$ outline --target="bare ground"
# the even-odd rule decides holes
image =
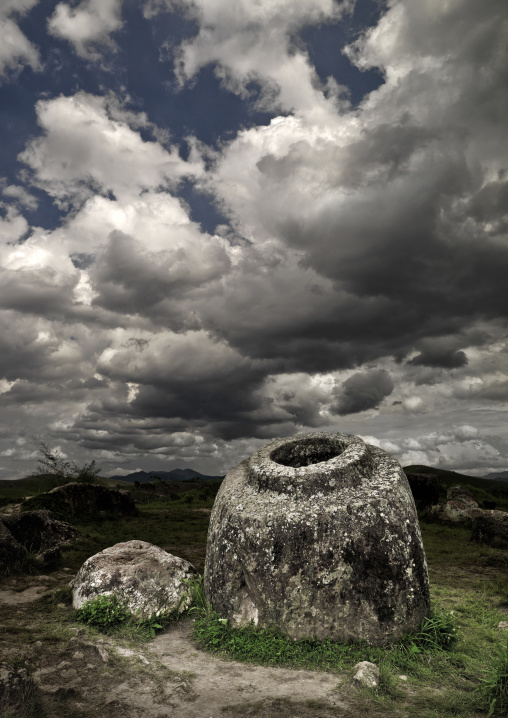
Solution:
[[[348,676],[316,671],[265,667],[223,659],[199,650],[191,637],[192,619],[187,619],[170,627],[168,631],[145,643],[135,643],[110,636],[102,636],[72,622],[72,607],[53,603],[54,592],[68,583],[71,574],[61,571],[50,576],[18,577],[4,580],[0,586],[0,660],[15,665],[25,665],[35,682],[41,707],[32,715],[47,718],[86,718],[97,715],[106,718],[210,718],[241,716],[252,718],[352,718],[360,715],[353,708],[355,693]]]

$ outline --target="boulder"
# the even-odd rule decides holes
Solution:
[[[439,499],[439,484],[436,476],[429,474],[417,474],[409,472],[405,474],[408,480],[417,510],[423,510],[438,503]]]
[[[29,551],[42,564],[47,563],[59,557],[61,546],[68,545],[80,535],[76,529],[68,524],[54,519],[48,511],[32,511],[23,513],[15,513],[3,516],[0,520],[0,573],[4,573],[20,561],[25,560]]]
[[[472,524],[473,529],[471,538],[474,542],[488,545],[499,548],[508,548],[508,513],[503,511],[495,510],[483,510],[481,514],[474,517]]]
[[[190,598],[186,597],[188,586],[183,582],[196,576],[196,571],[193,565],[188,562],[144,541],[133,540],[119,543],[87,559],[70,585],[73,590],[73,605],[75,609],[81,608],[87,601],[105,595],[116,595],[125,606],[126,610],[138,619],[145,619],[174,611],[182,612],[189,606]]]
[[[358,687],[377,688],[379,681],[379,670],[378,666],[368,661],[362,661],[354,666],[353,670],[355,671],[353,678],[353,683]]]
[[[427,509],[426,516],[428,520],[447,525],[454,525],[471,527],[474,518],[484,513],[484,510],[479,507],[471,492],[463,486],[458,485],[449,488],[447,492],[447,501],[442,504],[432,506]]]
[[[418,629],[429,613],[429,590],[427,568],[414,501],[405,474],[397,461],[384,451],[348,434],[312,433],[273,441],[242,462],[226,475],[212,509],[207,542],[204,582],[206,599],[216,612],[233,626],[243,626],[252,621],[261,627],[274,627],[293,639],[330,639],[340,641],[364,640],[373,645],[383,645],[395,640],[405,632]]]
[[[35,509],[47,509],[58,518],[86,520],[109,515],[135,515],[137,510],[129,492],[106,488],[100,485],[81,482],[71,482],[62,486],[57,487],[46,493],[25,500],[20,507],[23,511]]]
[[[43,563],[57,558],[60,554],[60,546],[71,544],[80,534],[76,529],[67,523],[54,519],[48,511],[41,510],[12,514],[3,518],[4,523],[14,538],[28,551],[36,554],[38,559]]]

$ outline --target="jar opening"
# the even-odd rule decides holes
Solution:
[[[301,439],[296,442],[289,442],[275,449],[270,455],[270,459],[279,464],[296,468],[315,464],[328,461],[340,455],[344,451],[345,446],[337,442],[332,442],[327,438],[322,439]]]

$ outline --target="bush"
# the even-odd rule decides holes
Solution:
[[[117,627],[128,619],[129,615],[118,600],[115,595],[106,595],[87,601],[81,609],[78,609],[76,619],[80,622],[93,626],[106,633]]]
[[[40,451],[42,454],[43,458],[38,460],[39,465],[37,472],[42,475],[51,475],[56,477],[59,483],[79,482],[90,483],[95,483],[99,475],[101,470],[96,464],[95,459],[79,468],[74,462],[65,461],[56,451],[50,451],[46,444],[41,441]]]

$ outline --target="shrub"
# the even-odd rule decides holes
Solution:
[[[99,628],[101,631],[106,633],[117,627],[128,619],[129,615],[115,595],[106,595],[87,601],[81,609],[78,609],[76,619],[80,622]]]
[[[38,460],[39,466],[37,470],[40,475],[52,475],[56,477],[59,483],[78,482],[95,483],[99,475],[101,470],[96,464],[95,459],[79,468],[74,462],[65,461],[61,455],[54,451],[50,451],[46,444],[41,442],[40,450],[43,458]]]

